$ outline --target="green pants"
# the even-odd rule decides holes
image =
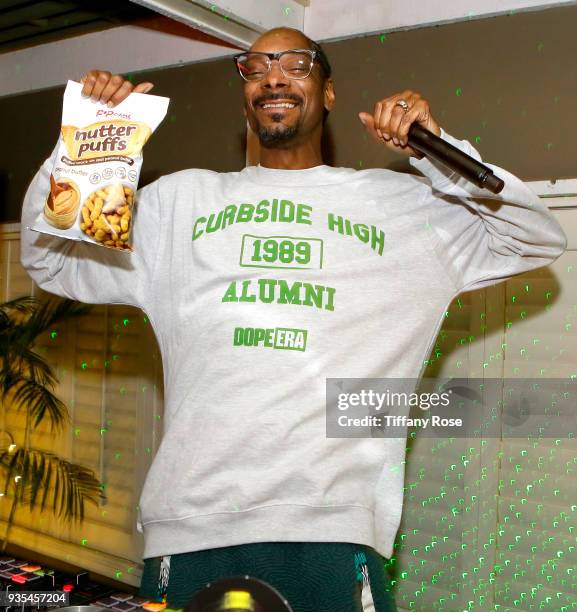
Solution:
[[[391,583],[384,566],[386,560],[370,547],[358,544],[325,542],[264,542],[218,548],[170,556],[168,572],[166,558],[162,568],[163,580],[161,580],[161,557],[144,559],[144,569],[139,595],[154,601],[162,601],[163,589],[159,584],[164,583],[167,607],[172,608],[183,608],[195,594],[205,588],[208,583],[227,576],[247,575],[267,582],[285,597],[295,612],[397,612],[391,589]]]

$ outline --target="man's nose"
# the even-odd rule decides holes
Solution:
[[[279,86],[288,85],[288,78],[284,74],[281,69],[280,64],[278,60],[272,60],[271,67],[269,71],[263,79],[262,86],[267,87],[273,88]]]

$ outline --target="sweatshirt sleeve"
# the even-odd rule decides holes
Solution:
[[[161,179],[137,191],[132,230],[132,252],[123,252],[88,243],[37,232],[30,229],[42,213],[46,196],[50,189],[49,178],[57,151],[57,146],[32,180],[24,198],[21,221],[21,263],[35,283],[42,289],[59,296],[93,304],[126,304],[144,308],[149,287],[153,285],[163,228],[161,215],[160,186]]]
[[[518,177],[497,166],[483,161],[477,150],[466,140],[458,140],[441,129],[441,138],[488,166],[505,183],[501,193],[495,194],[470,182],[435,160],[410,158],[410,165],[418,169],[428,180],[424,183],[423,204],[427,213],[427,229],[433,248],[459,292],[477,289],[497,283],[509,277],[550,264],[563,253],[567,245],[567,239],[560,225],[538,196]]]

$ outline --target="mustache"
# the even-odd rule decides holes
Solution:
[[[260,97],[254,100],[254,105],[257,106],[266,103],[270,102],[274,102],[278,100],[289,100],[299,104],[301,103],[300,97],[290,94],[279,93]]]

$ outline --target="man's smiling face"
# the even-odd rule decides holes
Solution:
[[[290,79],[283,74],[278,61],[272,61],[271,70],[260,81],[244,81],[245,111],[250,127],[258,136],[262,146],[270,148],[289,148],[310,139],[314,130],[322,130],[323,108],[331,108],[332,80],[325,81],[322,69],[316,60],[309,76],[304,79]],[[265,34],[254,43],[250,51],[271,53],[293,49],[303,49],[310,48],[307,40],[298,32],[290,30],[277,30]],[[266,104],[286,102],[294,107],[265,108]]]

